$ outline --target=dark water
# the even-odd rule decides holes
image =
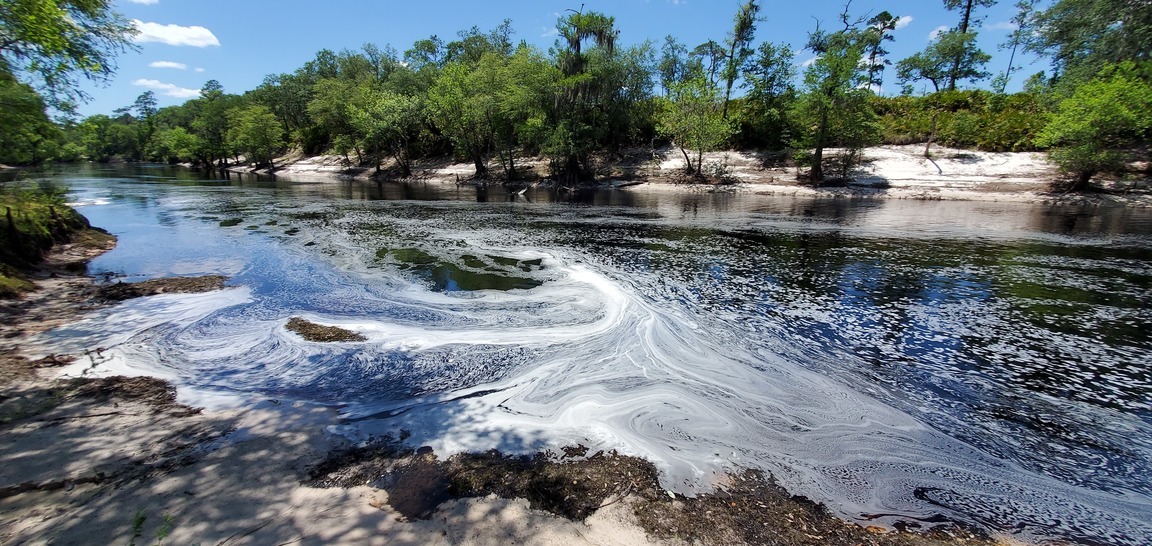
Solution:
[[[416,442],[447,452],[469,449],[531,450],[575,441],[647,456],[662,467],[667,487],[684,492],[707,489],[719,471],[750,466],[769,470],[792,491],[819,500],[846,517],[885,523],[956,519],[1027,539],[1119,544],[1152,544],[1152,211],[1017,204],[790,198],[627,189],[571,195],[431,185],[202,179],[191,173],[157,167],[59,173],[86,216],[121,237],[117,249],[93,262],[92,269],[133,280],[166,275],[226,274],[237,288],[217,294],[152,298],[123,306],[50,336],[44,343],[111,348],[96,370],[150,373],[172,378],[201,401],[297,398],[342,407],[350,437],[408,429]],[[282,328],[291,315],[350,328],[368,336],[365,343],[322,345],[304,342]]]

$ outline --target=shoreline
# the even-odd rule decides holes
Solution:
[[[861,525],[832,516],[823,506],[789,494],[765,476],[733,470],[728,483],[713,493],[687,499],[662,490],[654,467],[646,460],[572,447],[556,453],[527,456],[464,454],[441,460],[427,448],[415,449],[387,438],[368,446],[354,446],[324,430],[339,421],[333,409],[297,402],[266,401],[235,410],[204,410],[177,404],[175,386],[158,378],[136,377],[52,379],[52,369],[73,362],[74,356],[52,355],[34,363],[18,356],[21,339],[66,324],[95,309],[131,297],[166,292],[165,286],[106,285],[103,297],[78,265],[112,248],[115,240],[64,245],[54,249],[34,279],[38,288],[21,302],[1,308],[4,381],[0,381],[0,428],[9,440],[0,451],[0,539],[6,543],[85,543],[92,535],[123,543],[135,536],[163,538],[176,543],[357,543],[501,544],[513,541],[535,544],[756,544],[770,540],[780,544],[1008,544],[1011,540],[986,538],[964,526],[909,523],[913,533]],[[177,279],[174,285],[193,291],[220,289],[222,278]]]
[[[1105,176],[1094,179],[1098,191],[1082,193],[1053,192],[1052,185],[1061,178],[1056,168],[1047,163],[1044,152],[986,152],[933,146],[931,159],[923,156],[923,144],[879,146],[863,149],[860,164],[852,171],[849,183],[831,183],[818,187],[798,180],[797,168],[779,154],[754,151],[709,152],[704,155],[705,166],[718,173],[705,182],[683,174],[684,164],[677,149],[667,147],[655,150],[632,150],[622,160],[601,167],[601,182],[588,188],[605,189],[638,189],[660,191],[697,191],[734,192],[783,197],[902,199],[910,200],[1018,202],[1022,203],[1152,207],[1152,183],[1145,165],[1132,165],[1137,174],[1127,181]],[[276,159],[274,171],[238,165],[226,168],[227,172],[278,176],[291,180],[378,180],[438,183],[444,185],[502,185],[501,178],[473,182],[474,164],[441,157],[414,161],[410,179],[387,177],[387,166],[378,177],[371,168],[348,167],[343,157],[290,155]],[[512,188],[545,186],[561,188],[541,174],[548,172],[548,160],[540,157],[518,158],[517,170],[530,176],[507,185]],[[498,172],[498,164],[490,164],[493,173]]]

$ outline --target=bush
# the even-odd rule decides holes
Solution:
[[[43,253],[56,243],[67,241],[74,232],[85,228],[89,225],[86,219],[64,203],[65,192],[60,188],[49,185],[41,185],[38,189],[32,190],[21,188],[0,188],[0,264],[19,267],[25,267],[39,262]]]
[[[960,148],[972,148],[988,151],[1025,151],[1038,149],[1034,139],[1044,124],[1044,110],[1037,95],[1030,93],[1004,95],[983,91],[947,91],[921,97],[874,97],[874,107],[880,116],[883,141],[887,144],[910,144],[927,142],[932,136],[932,119],[936,116],[936,132],[934,141],[943,145]]]

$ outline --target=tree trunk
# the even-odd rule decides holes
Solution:
[[[925,147],[924,156],[926,158],[931,158],[930,151],[930,147],[933,142],[936,135],[937,125],[938,110],[934,108],[931,121],[929,137]]]
[[[1070,192],[1078,192],[1086,190],[1090,187],[1091,178],[1095,175],[1095,171],[1085,171],[1078,173],[1072,185],[1068,190]]]
[[[486,180],[488,177],[488,169],[481,154],[474,153],[473,157],[475,169],[475,173],[474,178],[477,180]]]
[[[817,134],[817,139],[810,168],[809,179],[814,185],[819,186],[823,180],[822,161],[824,142],[826,135],[828,119],[828,114],[826,110],[821,114],[821,119]]]
[[[687,167],[686,166],[686,171],[689,175],[695,173],[692,162],[689,156],[686,151],[683,147],[679,147],[679,148],[683,155],[685,159]]]
[[[968,32],[971,12],[973,8],[973,0],[968,0],[965,5],[962,15],[961,23],[958,29],[960,33],[965,34]],[[952,68],[949,74],[948,90],[953,92],[956,88],[956,84],[961,58],[957,57],[953,62]]]

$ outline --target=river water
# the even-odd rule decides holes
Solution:
[[[862,523],[930,525],[954,519],[1029,540],[1152,545],[1152,211],[998,203],[800,198],[627,189],[572,195],[530,190],[522,195],[450,185],[264,181],[247,178],[209,180],[163,166],[57,172],[83,214],[121,239],[115,250],[93,261],[89,270],[129,281],[172,275],[228,274],[232,289],[208,294],[159,296],[125,303],[43,337],[42,349],[63,352],[103,347],[80,363],[90,373],[138,373],[171,378],[186,401],[217,406],[269,399],[305,401],[339,408],[343,421],[333,430],[354,438],[406,431],[413,445],[430,445],[442,453],[490,449],[523,452],[578,443],[647,457],[660,467],[666,488],[688,494],[713,488],[726,470],[765,469],[791,492],[824,503],[835,513]],[[293,316],[361,332],[365,343],[308,343],[283,328]]]

